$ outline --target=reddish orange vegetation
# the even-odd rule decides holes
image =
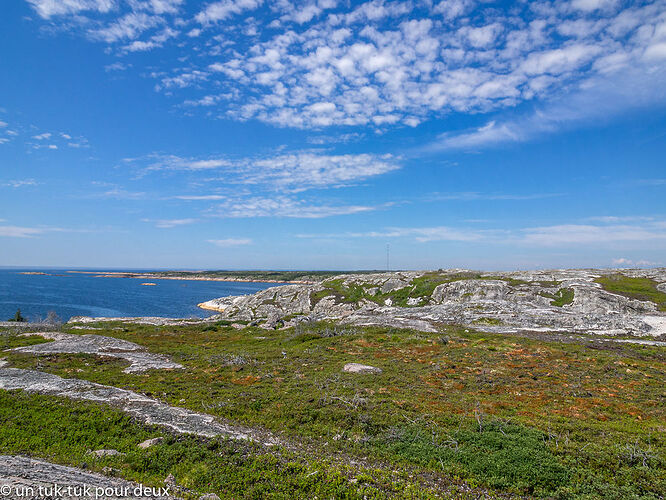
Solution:
[[[375,348],[380,347],[380,344],[372,342],[370,342],[365,339],[362,338],[357,340],[356,339],[355,343],[362,347],[371,348]]]
[[[261,377],[256,376],[252,375],[248,375],[248,376],[240,378],[232,378],[231,382],[237,385],[241,385],[245,386],[252,385],[258,382],[261,378]]]

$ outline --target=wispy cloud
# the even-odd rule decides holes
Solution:
[[[61,16],[71,14],[77,14],[81,12],[90,11],[104,13],[108,12],[114,8],[117,4],[116,0],[27,0],[33,7],[39,16],[46,19],[56,16]]]
[[[636,260],[625,258],[616,258],[611,261],[614,266],[627,267],[639,267],[660,265],[663,263],[647,260]]]
[[[411,228],[399,227],[387,228],[382,231],[356,232],[351,232],[334,234],[297,234],[296,237],[301,238],[315,238],[334,239],[357,238],[405,238],[412,239],[418,242],[443,241],[461,241],[465,242],[478,241],[485,239],[485,233],[482,231],[442,226],[434,227],[419,227]]]
[[[208,214],[215,217],[226,218],[278,217],[316,219],[334,216],[354,214],[371,211],[388,206],[349,205],[318,204],[311,201],[284,196],[266,197],[256,197],[251,196],[238,198],[229,197],[209,210]]]
[[[260,158],[247,158],[235,160],[224,158],[186,158],[170,155],[151,155],[145,158],[127,159],[125,163],[138,166],[142,175],[160,171],[184,171],[188,172],[215,171],[221,176],[217,179],[228,183],[269,186],[274,190],[300,191],[315,188],[338,187],[394,171],[400,169],[400,159],[390,154],[381,155],[361,154],[332,155],[314,151],[278,155]]]
[[[25,238],[29,238],[41,234],[45,232],[45,230],[40,228],[27,227],[13,226],[0,226],[0,237]]]
[[[149,219],[142,219],[143,223],[144,222],[154,223],[155,227],[160,228],[171,228],[179,226],[188,225],[197,222],[197,219],[193,218],[183,218],[181,219],[159,219],[155,220]]]
[[[209,194],[211,195],[179,195],[173,196],[173,199],[176,199],[188,201],[205,201],[220,200],[225,199],[225,196],[221,195]]]
[[[645,244],[661,242],[666,243],[666,220],[646,218],[644,222],[630,225],[616,223],[612,220],[602,221],[598,224],[564,224],[511,229],[491,229],[461,228],[444,226],[428,227],[392,227],[382,231],[354,232],[327,234],[297,234],[298,238],[405,238],[420,242],[442,241],[481,242],[503,245],[533,246],[542,247],[573,247],[591,245],[618,244]]]
[[[216,246],[224,248],[236,246],[248,245],[252,244],[252,240],[248,238],[227,238],[225,239],[216,239],[206,240],[210,243]]]
[[[33,179],[22,179],[20,180],[10,180],[0,184],[2,186],[14,188],[17,188],[31,186],[35,186],[39,183]]]
[[[308,137],[307,140],[310,144],[317,145],[324,145],[340,143],[346,143],[355,142],[359,141],[365,137],[365,134],[356,132],[352,133],[345,133],[334,135],[320,135]]]
[[[73,229],[57,227],[47,226],[30,227],[7,225],[0,226],[0,237],[25,238],[30,238],[47,233],[87,233],[92,231],[85,229]],[[2,218],[0,222],[5,222]]]
[[[114,187],[108,190],[92,193],[86,196],[93,198],[107,199],[130,200],[138,200],[145,199],[148,193],[144,192],[136,191],[131,191],[118,187]]]
[[[590,124],[594,124],[630,110],[666,102],[666,97],[661,90],[666,79],[666,65],[656,65],[642,60],[634,61],[639,56],[635,55],[631,58],[626,58],[623,63],[610,68],[601,75],[596,75],[580,82],[578,86],[537,106],[534,111],[513,118],[491,120],[478,128],[459,132],[448,132],[443,134],[434,142],[422,149],[433,151],[445,150],[486,148],[511,143],[527,142],[543,135]]]
[[[580,224],[569,224],[529,228],[523,230],[522,242],[529,245],[546,246],[577,245],[595,245],[620,242],[631,243],[646,243],[658,241],[666,241],[666,226],[662,223],[639,225],[626,225],[616,224],[602,225]]]
[[[434,193],[425,197],[426,201],[468,201],[489,200],[523,201],[544,199],[562,196],[562,193],[541,193],[521,194],[466,192],[460,192],[458,193]]]
[[[652,179],[641,179],[635,182],[635,184],[645,186],[665,186],[666,184],[666,178],[656,178]]]
[[[132,64],[128,64],[120,62],[116,62],[105,66],[104,68],[106,72],[123,71],[124,71],[132,67]]]

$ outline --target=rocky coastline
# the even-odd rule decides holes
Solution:
[[[432,272],[393,272],[369,274],[348,274],[332,277],[313,284],[290,284],[261,291],[251,295],[222,297],[199,304],[200,308],[218,312],[217,318],[270,329],[290,327],[304,321],[330,320],[353,325],[379,325],[433,332],[442,324],[456,324],[501,333],[513,333],[523,331],[566,332],[614,336],[635,336],[666,337],[666,313],[657,303],[606,290],[602,284],[604,279],[636,280],[654,285],[656,295],[666,292],[666,268],[656,269],[606,270],[591,269],[501,272],[486,273],[455,269]]]

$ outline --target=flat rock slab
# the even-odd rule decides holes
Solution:
[[[78,379],[66,379],[59,376],[38,371],[12,368],[0,368],[0,389],[9,390],[21,389],[30,392],[110,404],[133,416],[145,424],[162,426],[180,434],[192,434],[206,437],[223,436],[233,439],[246,440],[269,446],[280,442],[268,433],[261,433],[252,429],[220,423],[211,415],[195,412],[184,408],[174,407],[135,392]]]
[[[116,456],[123,456],[127,454],[123,453],[122,453],[117,450],[113,449],[100,449],[98,450],[90,451],[89,453],[97,457]]]
[[[169,494],[163,495],[164,491],[158,488],[148,488],[139,484],[116,478],[112,478],[73,467],[64,466],[20,456],[12,456],[0,455],[0,498],[7,499],[42,499],[46,498],[81,499],[92,499],[99,500],[103,498],[126,499],[167,498],[175,498]],[[54,490],[54,484],[61,489]]]
[[[23,335],[38,335],[53,342],[21,347],[12,349],[15,351],[40,355],[66,353],[79,353],[113,357],[123,359],[130,362],[130,366],[122,371],[128,373],[142,372],[151,369],[182,369],[183,366],[170,360],[166,356],[147,352],[143,347],[135,343],[111,337],[102,336],[93,334],[79,335],[56,332],[37,332]]]
[[[375,374],[381,374],[382,370],[379,368],[367,365],[360,364],[356,363],[347,363],[343,368],[344,372],[352,373]]]
[[[67,324],[83,324],[103,322],[115,322],[137,324],[143,324],[157,326],[173,325],[177,326],[182,325],[187,325],[204,324],[212,321],[215,318],[207,318],[203,319],[195,318],[175,318],[153,317],[100,317],[74,316],[69,319]]]
[[[165,440],[161,437],[155,437],[157,438],[148,439],[138,444],[137,446],[142,449],[146,449],[153,446],[163,442]]]

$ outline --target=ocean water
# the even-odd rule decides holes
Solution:
[[[217,297],[247,294],[278,285],[274,283],[252,283],[236,282],[138,279],[132,278],[105,278],[87,274],[69,273],[63,270],[33,269],[29,270],[43,272],[48,275],[32,275],[20,274],[28,270],[0,269],[0,322],[13,317],[19,307],[23,316],[30,321],[45,317],[49,311],[54,311],[65,321],[74,315],[114,317],[155,316],[177,318],[206,317],[214,313],[197,308],[197,304]],[[155,286],[143,286],[145,282],[155,283]]]

